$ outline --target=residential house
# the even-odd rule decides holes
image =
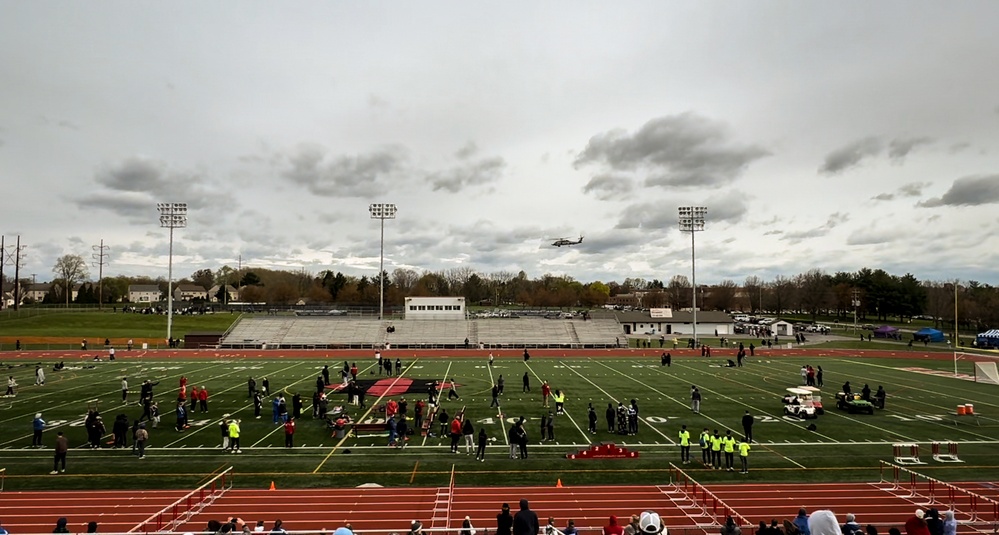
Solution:
[[[209,289],[207,293],[208,302],[217,303],[221,301],[217,298],[218,296],[220,287],[219,285],[215,285]],[[226,285],[228,295],[228,299],[224,302],[237,302],[239,299],[239,291],[234,287],[230,285]]]
[[[161,293],[158,285],[128,285],[128,300],[132,303],[155,303],[160,301],[161,297]]]
[[[208,296],[208,292],[201,286],[193,284],[178,284],[174,289],[174,301],[181,301],[207,300]]]
[[[41,303],[52,289],[52,283],[34,283],[29,285],[26,294],[27,299],[36,303]]]

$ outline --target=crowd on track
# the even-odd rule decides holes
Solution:
[[[776,519],[760,522],[753,535],[878,535],[878,529],[869,523],[866,527],[859,524],[854,514],[846,514],[842,525],[832,510],[818,510],[810,514],[802,507],[795,517],[780,522]],[[464,518],[458,535],[477,535],[481,527],[482,535],[582,535],[574,520],[568,520],[560,529],[554,517],[548,517],[546,525],[541,526],[537,512],[531,510],[528,500],[521,499],[517,513],[511,513],[510,504],[503,503],[494,525],[475,527],[469,515]],[[941,511],[932,508],[915,510],[914,514],[903,523],[902,528],[892,527],[887,530],[890,535],[931,535],[956,535],[958,524],[953,511]],[[609,516],[608,524],[601,528],[601,535],[667,535],[669,530],[660,515],[652,510],[633,514],[623,523],[615,516]],[[293,526],[286,526],[281,519],[274,520],[269,529],[263,519],[252,524],[237,517],[229,517],[225,521],[209,520],[203,534],[210,535],[232,535],[262,533],[273,535],[304,533]],[[391,533],[391,535],[432,535],[419,520],[413,520],[407,528]],[[744,530],[730,515],[719,529],[719,535],[743,535]],[[349,522],[333,531],[331,535],[360,535]],[[67,517],[58,518],[53,533],[71,533]],[[92,521],[85,525],[86,533],[98,533],[98,522]],[[0,524],[0,535],[8,535],[7,531]],[[328,535],[324,528],[316,535]]]

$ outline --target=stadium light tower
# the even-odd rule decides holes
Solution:
[[[160,213],[159,221],[160,227],[169,229],[168,294],[168,313],[167,332],[168,346],[172,339],[172,317],[173,313],[172,300],[172,262],[173,232],[175,228],[185,228],[187,225],[187,203],[157,203],[157,208]]]
[[[380,295],[379,320],[383,319],[384,315],[384,270],[383,266],[384,262],[384,225],[386,219],[395,219],[397,211],[396,205],[387,203],[374,203],[369,205],[369,211],[371,219],[379,219],[381,228],[380,235],[380,250],[379,287]]]
[[[681,232],[689,232],[691,236],[691,260],[692,282],[692,292],[693,336],[695,348],[697,344],[697,295],[695,253],[695,232],[704,230],[707,207],[682,206],[678,208],[679,218],[679,225]]]

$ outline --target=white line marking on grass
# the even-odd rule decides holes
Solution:
[[[915,439],[905,436],[899,433],[876,425],[870,424],[860,419],[852,417],[832,411],[826,411],[825,414],[831,416],[848,420],[860,425],[889,433],[897,436],[901,439],[911,442],[916,442]],[[752,385],[740,382],[730,378],[722,377],[724,379],[741,386],[745,388],[749,388],[757,390],[762,390]],[[762,378],[763,374],[754,372],[756,371],[744,367],[742,373],[748,375],[753,375]],[[781,396],[779,393],[766,392],[775,397]],[[689,369],[697,370],[679,363],[678,366],[683,366]]]
[[[509,446],[509,438],[505,428],[505,419],[497,416],[498,423],[505,445]],[[490,402],[491,400],[491,387],[496,384],[491,370],[492,366],[487,364],[486,367],[489,375],[490,385]],[[504,414],[502,410],[502,404],[501,402],[497,408],[497,415]],[[499,397],[497,397],[497,402],[499,402]]]
[[[219,430],[218,424],[221,423],[221,418],[208,425],[198,427],[192,431],[186,433],[176,440],[164,446],[168,447],[179,442],[184,441],[189,437],[197,433],[206,429]],[[275,375],[278,373],[282,373],[288,370],[299,366],[304,363],[301,361],[287,367],[283,368],[271,375]],[[237,384],[218,393],[219,394],[223,394],[232,390],[245,387],[245,385]],[[252,406],[252,402],[249,404],[245,404],[237,408],[236,411],[248,409],[247,408]],[[291,385],[297,384],[305,379],[301,379]],[[231,416],[236,417],[233,413]]]
[[[611,399],[619,403],[622,402],[611,394],[589,379],[574,369],[569,368],[580,377],[595,387]],[[646,421],[646,425],[651,429],[667,440],[671,445],[676,443],[669,437],[651,424]],[[640,384],[644,384],[639,381]]]
[[[398,374],[383,394],[376,399],[367,410],[357,421],[364,421],[371,413],[380,401],[385,398],[388,393],[402,377],[406,375],[420,359],[417,358]],[[348,439],[349,435],[345,435],[344,438],[340,439],[333,447],[328,454],[313,471],[313,474],[318,473],[321,468],[325,465],[339,447]],[[448,368],[450,371],[450,362]]]
[[[567,416],[572,423],[577,429],[585,439],[589,440],[590,436],[582,430],[575,420],[567,410],[563,406],[563,415]],[[533,369],[529,363],[525,361],[525,365],[528,369],[539,381],[544,381]]]

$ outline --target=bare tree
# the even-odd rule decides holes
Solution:
[[[780,316],[788,305],[793,299],[793,294],[796,289],[794,282],[790,279],[782,275],[778,275],[770,285],[772,306],[773,310],[776,316]]]
[[[814,322],[820,312],[829,308],[831,301],[831,289],[830,278],[820,270],[813,269],[796,277],[795,282],[798,287],[798,294],[801,306],[804,310],[810,314]]]
[[[67,254],[57,259],[52,272],[61,280],[64,285],[66,300],[66,306],[68,307],[73,288],[77,282],[85,280],[89,277],[87,265],[83,258],[79,255],[75,255]]]
[[[734,281],[726,279],[719,284],[711,288],[709,293],[706,299],[710,302],[710,309],[728,311],[734,309],[738,287]]]
[[[764,283],[760,277],[753,275],[747,276],[743,284],[743,290],[748,298],[750,311],[754,313],[762,309],[762,298]]]
[[[691,284],[688,278],[684,275],[675,275],[670,280],[666,287],[666,292],[671,306],[678,309],[690,307],[692,298],[691,291]]]

